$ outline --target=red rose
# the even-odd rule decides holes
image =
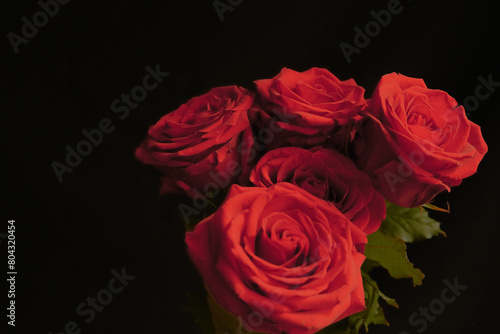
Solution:
[[[227,198],[217,212],[197,225],[194,231],[186,234],[189,255],[201,274],[207,287],[214,298],[223,308],[239,317],[246,329],[259,332],[299,334],[314,333],[330,324],[364,309],[364,293],[360,268],[365,258],[357,249],[367,243],[366,235],[334,207],[292,184],[280,183],[269,188],[232,186]]]
[[[243,178],[247,176],[250,168],[247,164],[249,151],[253,143],[253,138],[248,116],[248,111],[254,102],[254,95],[245,89],[237,86],[228,86],[211,89],[208,93],[191,99],[176,110],[162,117],[159,122],[149,129],[148,136],[136,151],[136,157],[144,163],[152,165],[164,172],[167,176],[163,179],[162,192],[172,192],[182,188],[192,195],[196,192],[204,193],[215,184],[222,188],[234,182],[237,176],[241,173]],[[224,181],[221,186],[220,180]]]
[[[384,198],[372,187],[370,179],[366,174],[360,171],[350,159],[333,150],[317,147],[308,150],[294,147],[287,147],[269,151],[261,158],[250,174],[250,181],[257,186],[269,187],[280,182],[288,182],[296,185],[319,198],[331,202],[350,220],[367,234],[375,232],[380,226],[381,222],[385,217],[386,208]]]
[[[462,179],[475,173],[480,162],[487,151],[487,146],[482,137],[480,127],[467,119],[464,108],[445,92],[440,90],[428,89],[422,79],[411,78],[392,72],[382,77],[373,95],[370,108],[366,114],[367,119],[359,128],[353,144],[358,160],[358,166],[371,176],[374,185],[388,201],[404,207],[414,207],[430,202],[436,194],[460,184]]]
[[[341,81],[326,69],[318,68],[313,68],[301,73],[284,67],[275,78],[254,81],[262,100],[263,110],[252,115],[255,122],[267,128],[267,122],[272,118],[277,119],[280,127],[285,130],[277,139],[271,147],[277,147],[291,144],[296,146],[303,145],[314,145],[325,141],[327,137],[335,133],[339,128],[353,119],[366,105],[363,88],[357,85],[353,79]]]

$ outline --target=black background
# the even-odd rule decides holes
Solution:
[[[197,293],[201,283],[186,255],[183,239],[184,225],[177,216],[176,198],[158,195],[159,173],[135,161],[132,153],[152,124],[187,100],[216,86],[235,84],[253,89],[253,80],[272,77],[285,66],[302,72],[314,66],[327,68],[341,79],[353,78],[371,94],[381,75],[393,71],[424,79],[428,87],[445,90],[460,102],[474,93],[480,76],[500,81],[496,9],[486,2],[402,0],[403,10],[348,63],[338,45],[343,41],[353,45],[354,26],[362,28],[373,19],[369,12],[387,8],[387,1],[268,1],[246,0],[225,13],[221,22],[211,1],[175,1],[109,3],[76,1],[60,6],[58,13],[15,54],[6,35],[10,32],[21,34],[23,15],[31,19],[40,8],[36,1],[1,1],[1,125],[3,177],[1,234],[7,231],[7,219],[16,219],[17,272],[16,297],[17,309],[16,330],[21,333],[61,333],[67,321],[76,321],[84,333],[198,333],[189,313],[188,292]],[[400,310],[385,308],[391,327],[373,326],[369,333],[417,333],[407,317],[441,296],[444,279],[457,280],[468,288],[429,325],[424,333],[497,333],[500,228],[498,216],[499,148],[498,131],[500,92],[495,91],[470,114],[470,119],[480,125],[489,148],[477,174],[465,180],[462,185],[438,197],[437,204],[451,203],[451,214],[435,213],[431,215],[442,222],[447,236],[408,246],[408,256],[426,275],[423,285],[414,289],[409,280],[392,280],[383,272],[376,273],[381,289],[400,303]],[[116,127],[60,184],[50,166],[53,161],[65,162],[66,144],[74,148],[83,137],[81,130],[96,128],[102,118],[110,118]],[[76,306],[108,286],[112,269],[123,269],[136,278],[88,325],[75,313]],[[171,74],[122,121],[110,110],[110,103],[142,82],[147,66],[156,67]],[[1,263],[7,262],[6,239],[1,242]],[[2,311],[2,325],[8,322]],[[5,298],[0,309],[6,310]]]

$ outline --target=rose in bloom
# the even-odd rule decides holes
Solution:
[[[149,129],[147,137],[136,150],[136,157],[144,163],[154,166],[165,173],[162,186],[162,193],[173,192],[183,189],[193,196],[197,193],[206,193],[209,188],[215,186],[223,188],[236,180],[238,175],[247,179],[250,168],[248,164],[248,155],[253,142],[253,137],[248,116],[248,112],[254,101],[254,95],[245,89],[237,86],[228,86],[211,89],[208,93],[191,99],[176,110],[162,117],[159,122]]]
[[[370,108],[366,114],[366,121],[359,127],[353,144],[359,167],[371,176],[374,185],[388,201],[404,207],[414,207],[430,202],[436,194],[460,184],[463,179],[475,173],[480,162],[487,151],[487,146],[481,134],[480,127],[467,119],[464,108],[445,92],[440,90],[428,89],[422,79],[412,78],[392,72],[382,77],[373,95]]]
[[[303,145],[314,145],[324,141],[353,119],[367,104],[364,98],[364,89],[356,84],[353,79],[342,81],[327,70],[322,68],[312,68],[304,72],[298,72],[284,67],[279,74],[271,79],[265,79],[254,81],[261,98],[263,110],[253,113],[252,117],[255,123],[262,127],[268,127],[268,122],[272,119],[277,120],[279,125],[284,131],[279,134],[272,146],[277,147],[289,144],[296,146]]]
[[[359,251],[367,242],[366,235],[335,207],[292,184],[280,183],[269,188],[232,186],[226,200],[215,214],[202,221],[193,231],[186,234],[189,255],[201,274],[208,289],[220,306],[239,317],[246,329],[257,332],[299,334],[314,333],[332,323],[365,309],[364,293],[360,268],[365,258]]]
[[[270,151],[260,159],[250,175],[250,181],[257,186],[269,187],[280,182],[288,182],[296,185],[317,197],[332,203],[350,220],[367,234],[373,233],[380,227],[381,221],[385,218],[386,208],[384,198],[373,188],[370,178],[365,173],[361,172],[351,160],[336,151],[319,147],[308,149],[293,147],[285,147]]]

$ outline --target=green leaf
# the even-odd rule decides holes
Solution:
[[[380,229],[383,232],[388,236],[397,237],[408,243],[432,238],[434,236],[446,234],[440,229],[440,223],[429,217],[427,210],[421,207],[413,208],[403,208],[386,201],[387,207],[386,219],[382,223]]]
[[[403,278],[412,278],[414,286],[421,285],[424,274],[419,269],[414,268],[413,264],[409,261],[406,252],[406,244],[402,239],[388,236],[379,230],[373,233],[368,236],[368,242],[365,249],[365,255],[367,259],[378,262],[382,267],[386,268],[391,276],[396,279]]]
[[[264,334],[262,333],[254,332],[250,332],[245,329],[238,318],[234,315],[228,312],[221,307],[215,300],[212,295],[208,291],[207,298],[210,311],[211,311],[213,324],[215,327],[215,334]]]
[[[361,327],[364,327],[365,331],[369,332],[369,325],[383,325],[390,326],[386,319],[382,308],[379,302],[381,297],[388,305],[398,308],[398,305],[394,299],[390,298],[381,292],[376,282],[366,273],[362,272],[364,292],[365,292],[365,302],[366,308],[365,310],[352,315],[318,332],[317,334],[358,334]]]
[[[371,272],[373,268],[380,267],[380,265],[378,262],[370,260],[371,259],[365,259],[365,260],[363,263],[361,268],[362,272],[366,273],[370,273]]]
[[[398,308],[398,305],[394,299],[388,297],[381,292],[376,282],[366,273],[362,273],[363,279],[363,283],[365,294],[365,301],[366,309],[349,317],[349,326],[357,331],[354,332],[357,334],[362,325],[367,333],[369,329],[369,325],[373,324],[378,325],[383,325],[390,326],[386,319],[382,308],[379,302],[380,297],[388,304],[394,307]]]

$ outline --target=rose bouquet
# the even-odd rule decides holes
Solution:
[[[406,258],[406,243],[427,239],[444,233],[438,222],[431,218],[426,210],[443,210],[430,203],[436,195],[460,184],[462,179],[474,174],[487,149],[479,127],[467,119],[464,108],[444,91],[427,88],[423,80],[394,73],[383,75],[369,101],[364,98],[365,90],[352,79],[342,81],[325,69],[313,68],[302,73],[284,68],[275,78],[255,81],[255,91],[235,86],[219,87],[190,100],[152,126],[136,152],[136,158],[163,171],[160,193],[178,192],[188,194],[178,207],[187,227],[185,238],[188,254],[204,280],[212,322],[202,325],[206,333],[356,333],[372,324],[387,324],[380,301],[397,307],[396,301],[382,293],[369,273],[374,267],[384,267],[393,278],[410,278],[415,286],[421,284],[424,274]]]

